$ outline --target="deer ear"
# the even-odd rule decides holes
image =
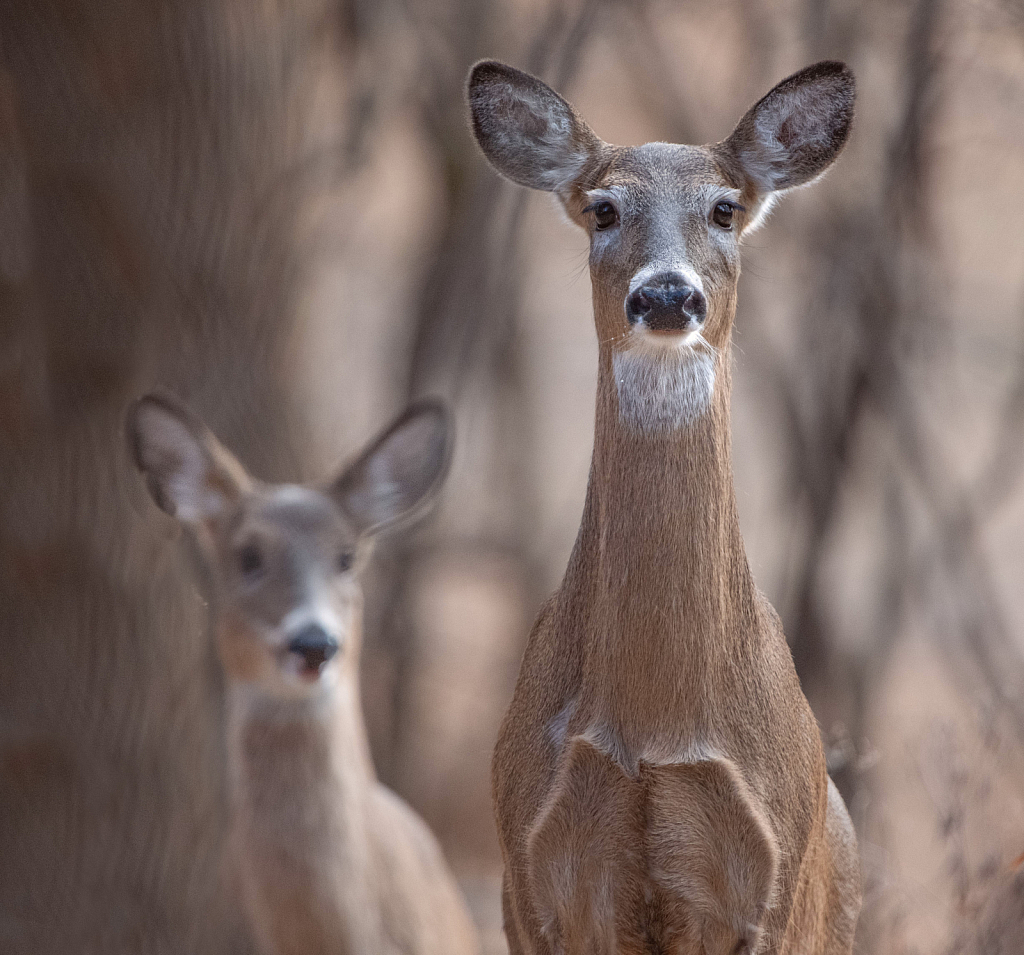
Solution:
[[[561,193],[581,176],[592,156],[600,150],[601,142],[570,104],[544,83],[531,75],[496,61],[485,60],[477,63],[469,73],[467,92],[474,134],[482,150],[497,171],[518,184],[536,189]]]
[[[333,486],[332,493],[342,508],[355,522],[361,533],[371,533],[418,514],[433,497],[447,473],[451,450],[449,413],[441,401],[427,400],[412,405],[347,468]]]
[[[126,423],[126,434],[131,454],[136,465],[145,476],[149,490],[156,504],[167,513],[186,523],[195,524],[216,516],[237,499],[251,482],[240,464],[216,439],[200,420],[176,401],[165,395],[150,394],[138,400],[129,410]]]
[[[843,64],[835,61],[823,61],[799,71],[776,85],[744,115],[729,138],[717,146],[717,151],[727,167],[733,170],[761,203],[773,193],[808,183],[823,173],[835,160],[848,139],[854,112],[855,84],[853,73]]]

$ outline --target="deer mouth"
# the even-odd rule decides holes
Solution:
[[[624,351],[640,354],[647,352],[653,357],[664,359],[669,357],[673,352],[684,353],[689,352],[708,344],[701,331],[701,326],[693,326],[681,329],[664,329],[652,328],[644,324],[637,324],[630,329],[624,340]]]
[[[298,671],[299,678],[304,682],[309,683],[316,683],[321,677],[326,666],[326,661],[318,663],[313,663],[306,661],[300,661]]]
[[[675,344],[686,344],[696,339],[699,329],[695,328],[679,329],[670,329],[656,328],[647,326],[643,328],[644,335],[649,339],[660,342]]]

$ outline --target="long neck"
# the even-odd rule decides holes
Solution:
[[[273,699],[261,687],[228,678],[227,744],[232,808],[232,847],[242,893],[265,948],[286,955],[315,951],[331,951],[349,955],[372,950],[380,931],[373,800],[376,783],[361,713],[355,653],[340,663],[337,682],[309,699]]]
[[[306,699],[282,699],[271,696],[256,685],[229,678],[227,700],[227,747],[232,801],[237,819],[245,825],[264,827],[268,833],[309,826],[311,838],[342,839],[362,822],[367,792],[376,781],[361,713],[355,655],[341,663],[335,684]],[[289,832],[287,838],[303,838],[303,832]]]
[[[729,416],[730,386],[728,349],[717,356],[712,405],[695,419],[670,430],[641,432],[622,422],[610,351],[601,354],[594,452],[586,510],[575,557],[566,580],[567,591],[587,594],[591,613],[584,638],[583,693],[588,713],[608,728],[628,753],[650,747],[662,714],[666,715],[665,729],[702,721],[715,703],[710,698],[726,676],[737,643],[749,641],[751,627],[742,625],[754,612],[754,591],[740,537],[731,468]]]

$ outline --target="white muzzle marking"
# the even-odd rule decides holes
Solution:
[[[717,353],[696,331],[665,342],[653,340],[651,334],[641,329],[635,329],[630,335],[626,348],[613,352],[612,361],[617,390],[620,420],[632,430],[644,433],[668,432],[690,425],[709,410],[714,392]]]

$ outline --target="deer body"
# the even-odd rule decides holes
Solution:
[[[246,689],[229,688],[227,748],[232,787],[231,860],[252,924],[265,951],[277,955],[312,955],[316,953],[419,953],[474,952],[473,930],[434,837],[403,801],[376,780],[364,733],[354,674],[322,705],[283,708],[250,698]]]
[[[194,529],[215,582],[216,638],[226,680],[226,739],[231,815],[227,861],[259,945],[266,955],[468,955],[477,951],[474,928],[436,841],[419,816],[375,778],[361,712],[358,675],[362,599],[356,576],[368,536],[406,514],[432,493],[446,468],[446,422],[438,406],[415,407],[327,489],[262,485],[251,479],[200,422],[166,398],[150,397],[137,404],[129,421],[133,451],[158,504]]]
[[[730,334],[738,272],[735,219],[746,226],[770,198],[737,160],[737,136],[753,138],[757,122],[742,123],[725,147],[644,146],[626,150],[601,143],[568,104],[533,77],[487,61],[471,73],[469,95],[477,138],[498,171],[523,184],[555,191],[572,218],[591,233],[591,272],[600,349],[594,451],[581,528],[561,587],[542,612],[527,645],[513,700],[502,725],[493,760],[495,807],[505,866],[504,922],[512,955],[753,955],[849,955],[860,900],[855,838],[843,803],[827,775],[819,731],[798,682],[778,617],[752,581],[740,535],[730,461]],[[799,130],[801,116],[765,97],[778,125]],[[798,87],[803,104],[824,113],[828,103]]]
[[[664,948],[678,953],[733,953],[737,940],[758,938],[750,927],[763,923],[763,946],[749,951],[846,952],[852,936],[858,893],[852,834],[844,808],[827,777],[817,727],[799,686],[778,618],[754,586],[741,548],[729,466],[728,418],[718,410],[674,443],[647,473],[651,455],[617,427],[608,372],[602,367],[594,461],[582,525],[563,585],[531,634],[514,698],[504,721],[494,757],[494,789],[508,872],[507,925],[514,952],[549,952],[537,931],[536,898],[546,896],[542,868],[585,861],[597,868],[576,891],[588,892],[606,879],[628,883],[605,909],[610,923],[572,952],[649,953],[651,926],[640,898],[654,886],[667,897],[662,907],[683,909],[677,926],[665,915],[665,940],[686,936],[689,913],[673,896],[671,878],[651,877],[652,870],[669,868],[654,857],[647,825],[657,772],[717,761],[742,768],[744,807],[740,819],[716,824],[714,839],[724,839],[751,817],[763,836],[740,864],[760,869],[768,891],[751,891],[753,901],[723,933],[728,945]],[[635,856],[627,866],[616,846],[601,846],[600,831],[567,850],[544,831],[553,807],[577,826],[595,818],[606,831],[623,825],[622,842]],[[667,785],[661,798],[675,803],[669,813],[686,817],[687,799]],[[821,925],[789,919],[792,912],[817,912]],[[622,807],[609,812],[608,794],[626,791]],[[557,902],[541,913],[541,927],[556,917]],[[572,774],[589,782],[586,792],[574,792]],[[727,407],[728,389],[720,386],[715,404]],[[597,771],[579,769],[581,751]],[[831,891],[822,876],[836,872]]]

